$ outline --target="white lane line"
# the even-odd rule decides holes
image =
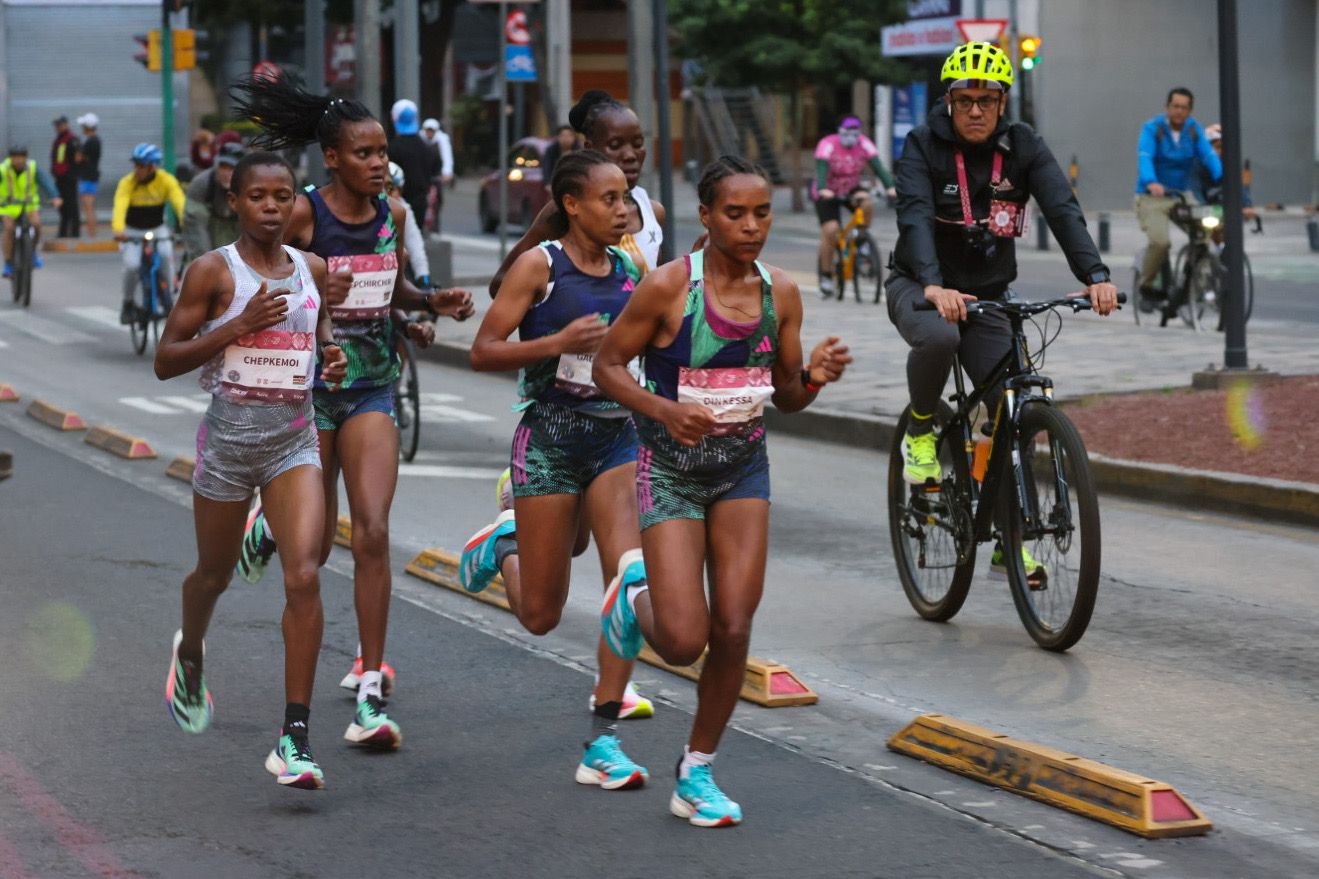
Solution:
[[[181,408],[186,411],[190,411],[198,413],[205,413],[209,407],[210,395],[199,395],[192,396],[162,396],[157,399],[164,402]]]
[[[457,248],[461,246],[472,249],[497,252],[500,248],[498,241],[475,236],[459,235],[445,235],[441,238],[450,242]]]
[[[461,402],[463,398],[457,395],[447,393],[431,392],[423,392],[419,394],[419,400],[423,405],[432,404],[444,404]]]
[[[179,414],[179,410],[175,408],[158,403],[146,397],[124,397],[119,399],[120,403],[140,410],[152,414]]]
[[[424,405],[419,408],[423,416],[423,421],[489,422],[496,419],[492,416],[446,405]]]
[[[0,340],[0,349],[9,347],[8,343],[2,340]]]
[[[503,470],[456,466],[400,463],[399,468],[399,476],[466,479],[496,481],[502,474]]]
[[[89,343],[95,341],[91,335],[70,328],[63,324],[33,315],[27,312],[9,311],[0,313],[0,320],[12,326],[20,332],[49,344],[61,345]]]
[[[102,325],[111,327],[120,332],[126,328],[119,322],[119,312],[107,306],[76,306],[63,309],[68,313],[85,320]]]

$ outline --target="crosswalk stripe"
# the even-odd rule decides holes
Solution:
[[[124,397],[119,399],[120,403],[146,412],[152,414],[179,414],[178,410],[173,407],[160,404],[146,397]]]
[[[5,348],[9,347],[8,343],[2,340],[0,340],[0,348]]]
[[[461,402],[462,397],[453,394],[433,392],[420,392],[419,399],[423,405],[430,404],[444,404],[457,402]]]
[[[206,412],[209,407],[210,395],[200,395],[193,396],[162,396],[157,399],[185,410],[200,413]]]
[[[489,422],[495,420],[493,416],[445,405],[424,405],[419,408],[423,416],[423,421]]]
[[[78,306],[64,308],[65,311],[75,316],[91,322],[111,327],[120,331],[126,328],[120,323],[118,311],[106,306]]]
[[[399,463],[399,476],[466,479],[496,481],[502,474],[502,470],[441,465]]]
[[[80,344],[94,342],[94,337],[70,328],[63,324],[36,316],[28,312],[8,311],[0,313],[0,320],[12,326],[20,332],[44,342],[57,345]]]

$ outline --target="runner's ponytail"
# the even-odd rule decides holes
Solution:
[[[259,126],[263,131],[253,141],[254,146],[271,150],[299,148],[316,140],[323,149],[337,148],[343,123],[374,119],[367,107],[358,101],[310,94],[283,75],[276,80],[263,76],[248,76],[236,83],[229,89],[238,114]]]
[[[564,196],[580,197],[594,167],[601,165],[613,166],[612,162],[603,154],[595,150],[585,149],[569,153],[561,158],[556,163],[551,185],[552,196],[557,210],[549,219],[554,238],[561,238],[568,233],[569,219],[563,203]]]

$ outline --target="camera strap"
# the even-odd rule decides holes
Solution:
[[[960,149],[955,152],[955,161],[963,213],[963,221],[966,226],[976,226],[976,221],[972,214],[964,156]],[[996,187],[1001,179],[1003,160],[1001,151],[995,150],[991,170],[991,187]]]

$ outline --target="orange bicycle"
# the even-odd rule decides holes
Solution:
[[[848,283],[852,285],[856,302],[861,302],[863,285],[868,289],[873,283],[874,291],[873,303],[878,304],[883,300],[882,268],[879,247],[869,231],[872,197],[868,190],[858,189],[845,198],[837,198],[838,202],[852,212],[846,224],[841,225],[835,243],[833,276],[837,282],[837,299],[843,300]]]

